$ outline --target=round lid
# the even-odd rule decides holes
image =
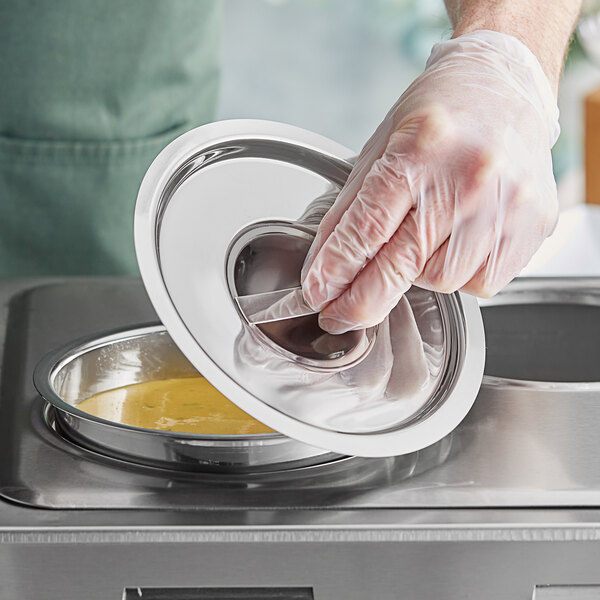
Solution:
[[[296,127],[267,121],[237,120],[209,124],[186,133],[167,146],[152,163],[142,183],[135,208],[135,244],[141,274],[152,303],[175,342],[193,364],[219,390],[249,414],[282,433],[312,445],[341,453],[365,456],[387,456],[412,452],[434,443],[453,430],[466,415],[478,392],[484,368],[484,332],[477,300],[462,294],[440,294],[412,287],[382,324],[375,328],[334,336],[319,329],[317,316],[304,303],[299,289],[301,268],[319,222],[351,172],[353,152],[332,141]]]

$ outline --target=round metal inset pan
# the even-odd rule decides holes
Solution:
[[[34,371],[34,384],[41,396],[56,408],[56,427],[66,438],[85,448],[119,459],[150,466],[190,471],[250,472],[283,470],[325,463],[341,456],[313,447],[277,433],[245,435],[201,435],[145,429],[105,420],[79,410],[76,406],[83,400],[100,392],[142,382],[196,376],[198,372],[176,346],[162,324],[123,331],[78,341],[44,357]]]

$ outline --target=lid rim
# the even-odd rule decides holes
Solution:
[[[236,120],[212,124],[195,129],[176,139],[159,154],[148,170],[142,182],[136,203],[134,231],[137,259],[144,284],[156,311],[176,344],[192,364],[216,387],[228,398],[253,417],[286,436],[316,447],[344,454],[371,457],[389,456],[410,453],[435,443],[453,430],[467,414],[474,401],[482,381],[485,358],[485,349],[483,323],[476,298],[457,292],[454,296],[461,305],[464,317],[465,339],[462,366],[455,378],[453,388],[449,396],[421,421],[403,428],[385,432],[349,433],[332,431],[301,421],[266,404],[237,382],[216,363],[196,340],[176,308],[163,277],[157,249],[158,230],[156,220],[164,185],[172,176],[176,168],[208,144],[255,138],[281,140],[305,147],[323,155],[347,162],[355,154],[350,150],[318,135],[289,125],[259,120]]]

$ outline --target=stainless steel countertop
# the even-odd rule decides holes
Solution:
[[[584,508],[442,508],[385,508],[353,510],[270,510],[259,509],[227,511],[214,507],[210,510],[195,511],[189,510],[52,510],[26,507],[0,500],[0,543],[65,543],[81,541],[114,542],[178,542],[339,541],[371,542],[376,541],[568,541],[587,541],[600,540],[600,509],[595,505]],[[8,303],[15,294],[39,285],[67,281],[59,279],[25,279],[0,282],[0,348],[4,342]],[[487,401],[498,403],[498,408],[502,408],[502,398],[493,396]],[[548,407],[554,398],[551,392],[548,399]]]

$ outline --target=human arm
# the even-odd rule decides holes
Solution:
[[[454,29],[453,38],[479,30],[491,30],[514,36],[529,48],[539,61],[556,95],[570,39],[582,6],[581,0],[521,0],[516,2],[512,0],[445,0],[446,8]]]
[[[412,284],[449,293],[459,289],[484,297],[496,293],[520,271],[553,228],[557,217],[556,193],[549,150],[558,136],[556,93],[565,52],[579,10],[578,1],[448,0],[447,7],[456,32],[451,40],[435,45],[423,74],[402,95],[362,151],[344,189],[321,224],[303,270],[303,291],[308,303],[321,310],[321,327],[335,333],[380,323]]]

